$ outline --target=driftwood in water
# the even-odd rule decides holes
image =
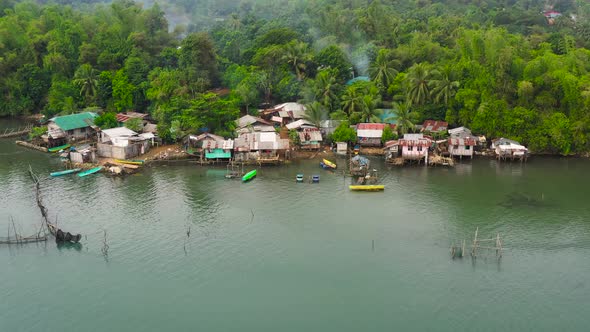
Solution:
[[[46,226],[49,231],[55,238],[57,243],[64,242],[78,243],[81,239],[81,235],[79,234],[74,235],[68,232],[64,232],[56,226],[57,225],[50,222],[48,216],[48,210],[43,204],[41,196],[39,177],[33,172],[30,166],[29,171],[35,185],[36,199],[38,207],[39,207]]]

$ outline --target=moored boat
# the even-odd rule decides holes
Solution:
[[[72,146],[70,144],[66,144],[64,145],[63,145],[51,148],[48,148],[47,151],[52,153],[54,152],[58,152],[60,151],[68,148]]]
[[[242,177],[242,181],[245,182],[246,182],[254,178],[257,174],[257,170],[256,169],[247,173]]]
[[[92,168],[79,173],[78,174],[79,177],[83,177],[89,175],[99,172],[104,167],[100,166],[98,167]]]
[[[82,170],[79,168],[74,168],[76,169],[63,170],[65,171],[51,172],[49,176],[56,177],[69,174],[76,173]]]
[[[350,185],[349,188],[350,190],[355,191],[383,191],[384,189],[384,185]]]
[[[320,162],[320,166],[325,169],[336,169],[337,167],[338,166],[334,163],[326,159],[324,159]]]
[[[318,175],[312,175],[312,183],[319,183],[320,180],[320,176]]]
[[[304,176],[304,174],[297,174],[296,177],[296,182],[303,182]]]
[[[144,160],[127,160],[115,159],[116,162],[124,164],[141,165],[145,164],[144,163]]]

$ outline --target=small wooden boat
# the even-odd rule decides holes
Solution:
[[[325,165],[324,169],[325,168],[327,168],[336,169],[337,167],[338,166],[334,163],[326,159],[323,159],[322,161],[323,165]]]
[[[56,177],[69,174],[76,173],[82,170],[79,168],[74,168],[76,169],[63,170],[65,171],[51,172],[49,176]]]
[[[384,189],[384,185],[350,185],[349,188],[350,190],[355,191],[383,191]]]
[[[61,151],[62,150],[66,149],[72,146],[70,144],[66,144],[64,145],[63,145],[51,148],[48,148],[47,151],[52,153]]]
[[[257,174],[257,170],[256,169],[247,173],[242,177],[242,181],[245,182],[246,182],[254,178]]]
[[[127,160],[115,159],[116,162],[123,164],[141,165],[143,165],[144,164],[144,160]]]
[[[319,183],[320,180],[320,176],[318,175],[312,175],[312,183]]]
[[[297,174],[296,177],[296,182],[303,182],[304,176],[304,174]]]
[[[78,174],[79,177],[83,177],[89,175],[99,172],[104,167],[100,166],[98,167],[92,168],[79,173]]]

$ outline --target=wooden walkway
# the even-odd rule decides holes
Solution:
[[[0,133],[0,138],[6,138],[19,136],[30,133],[33,127],[33,124],[27,124],[26,126],[17,128],[9,128],[4,130],[4,132]]]

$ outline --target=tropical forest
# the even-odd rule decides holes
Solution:
[[[91,110],[102,114],[97,120],[108,126],[116,112],[134,111],[149,114],[157,122],[159,136],[170,142],[189,134],[207,131],[231,138],[237,117],[280,103],[296,101],[307,105],[306,118],[314,124],[326,119],[344,120],[334,135],[347,135],[347,126],[362,122],[387,122],[397,124],[391,137],[414,131],[414,125],[428,119],[447,121],[451,127],[467,126],[475,133],[491,137],[507,137],[524,143],[534,152],[567,155],[590,152],[590,2],[583,0],[214,0],[145,1],[117,0],[110,2],[86,0],[24,1],[0,0],[0,116],[56,115]]]

